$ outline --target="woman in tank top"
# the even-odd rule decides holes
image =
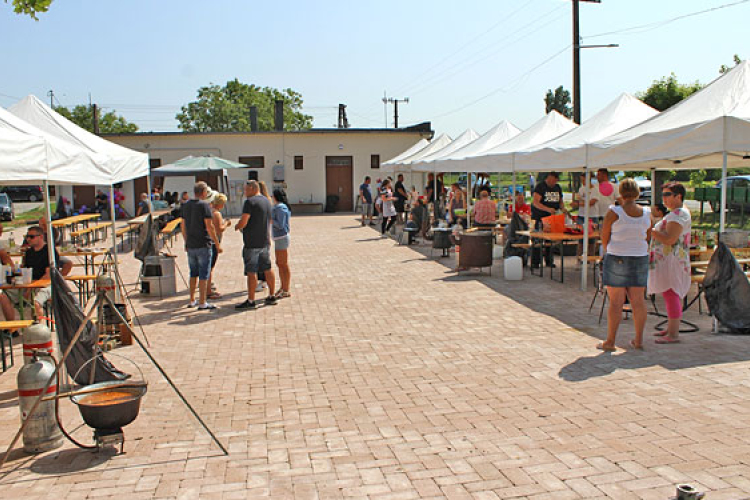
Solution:
[[[603,271],[603,283],[606,287],[610,302],[608,313],[608,330],[607,339],[596,347],[605,351],[616,351],[615,341],[625,301],[627,297],[631,304],[635,330],[635,339],[629,343],[633,348],[641,349],[643,345],[643,332],[646,320],[645,290],[648,280],[649,259],[648,240],[651,223],[650,209],[636,204],[640,191],[636,182],[629,178],[623,180],[619,186],[621,206],[614,205],[610,207],[605,216],[601,232],[602,244],[604,250]]]

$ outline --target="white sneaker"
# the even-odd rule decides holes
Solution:
[[[256,287],[256,292],[260,292],[267,288],[267,284],[264,282],[259,282],[257,286]]]

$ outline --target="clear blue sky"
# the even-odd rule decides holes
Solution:
[[[355,128],[384,126],[383,91],[396,98],[410,97],[410,103],[400,106],[400,125],[431,121],[435,130],[455,136],[470,126],[481,133],[503,118],[525,129],[543,114],[543,97],[548,87],[572,87],[571,0],[470,0],[462,2],[436,0],[378,1],[291,0],[284,2],[170,0],[74,1],[56,0],[38,22],[13,14],[10,5],[0,1],[0,34],[3,77],[0,81],[0,105],[7,107],[30,92],[48,101],[47,90],[53,89],[61,105],[87,104],[89,92],[96,103],[116,110],[145,131],[177,131],[174,116],[180,106],[194,99],[198,87],[237,78],[246,83],[295,89],[301,93],[317,128],[335,125],[337,103],[347,103],[350,122]],[[750,39],[747,35],[750,2],[661,25],[598,37],[593,35],[671,19],[681,15],[737,2],[733,0],[603,0],[601,4],[581,3],[581,33],[584,43],[619,43],[621,48],[584,50],[582,57],[582,103],[584,120],[621,93],[643,90],[654,80],[674,72],[681,82],[708,82],[717,77],[720,64],[730,64],[733,54],[750,57]],[[494,91],[492,95],[470,106],[464,106]]]

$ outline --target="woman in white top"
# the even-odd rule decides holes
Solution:
[[[650,272],[648,282],[648,290],[650,294],[661,293],[665,301],[668,319],[667,330],[656,333],[656,343],[665,344],[678,342],[680,320],[682,316],[682,301],[687,294],[691,285],[689,251],[691,227],[691,214],[683,205],[686,190],[680,183],[674,182],[662,186],[662,195],[663,203],[670,211],[662,220],[656,224],[651,234]]]
[[[643,345],[643,333],[647,314],[644,293],[648,280],[649,259],[648,236],[651,226],[650,210],[635,203],[640,193],[637,183],[632,179],[623,179],[619,186],[619,191],[622,202],[621,206],[612,205],[605,216],[601,232],[602,244],[604,252],[603,269],[603,284],[607,286],[607,290],[610,301],[608,313],[608,332],[607,339],[596,347],[606,351],[616,351],[615,343],[617,332],[622,316],[623,305],[627,296],[631,304],[635,330],[635,339],[630,343],[633,348],[641,349]]]

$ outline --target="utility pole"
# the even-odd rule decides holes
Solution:
[[[383,101],[387,107],[387,103],[394,103],[394,128],[398,128],[398,103],[401,102],[405,103],[409,103],[409,98],[400,99],[394,98],[388,98],[384,96]],[[386,127],[387,129],[387,122]]]
[[[346,113],[346,105],[342,104],[339,104],[338,121],[337,128],[342,129],[346,129],[350,127]]]
[[[53,90],[49,90],[47,94],[49,96],[50,100],[50,108],[54,108],[54,92]]]
[[[581,99],[580,76],[580,50],[584,48],[610,48],[619,47],[619,44],[595,45],[581,45],[581,40],[579,26],[579,5],[580,1],[592,3],[601,3],[601,0],[572,0],[573,12],[573,106],[573,121],[577,124],[581,124]]]
[[[99,135],[99,115],[98,117],[99,110],[97,105],[93,103],[92,107],[93,133],[97,135]]]

